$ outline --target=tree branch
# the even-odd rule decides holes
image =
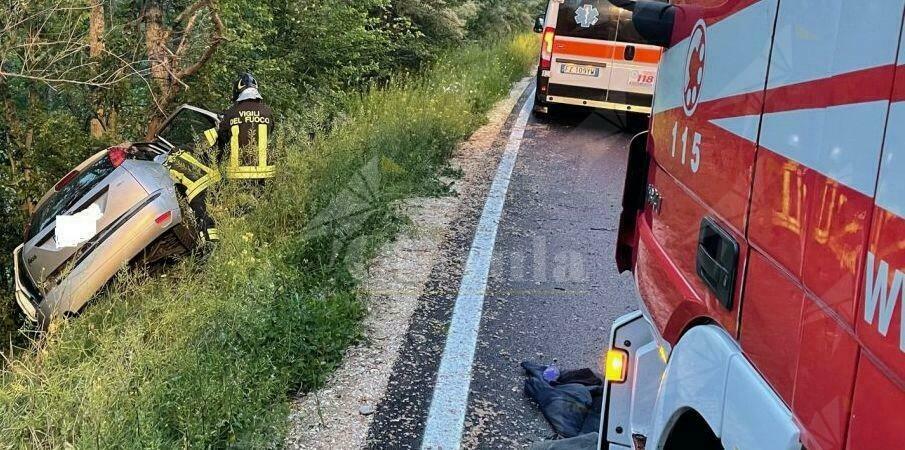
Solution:
[[[0,14],[0,28],[3,32],[5,44],[0,50],[0,79],[22,79],[43,83],[55,88],[61,85],[74,85],[98,88],[111,87],[138,72],[132,70],[133,63],[124,62],[122,67],[106,67],[97,57],[105,50],[99,46],[91,47],[94,41],[103,42],[100,35],[93,35],[90,26],[86,29],[78,25],[86,12],[91,13],[103,0],[89,1],[81,5],[68,5],[62,0],[56,0],[49,6],[33,11],[29,3],[17,3]],[[85,62],[85,49],[93,50],[92,61]]]
[[[184,78],[193,75],[199,70],[208,62],[224,39],[225,27],[212,0],[203,0],[195,4],[198,5],[202,3],[206,4],[211,14],[211,19],[214,26],[209,44],[207,48],[200,58],[192,65],[179,72],[178,78]]]
[[[196,22],[198,15],[198,11],[192,15],[187,24],[185,29],[183,30],[181,39],[179,44],[176,49],[174,56],[177,59],[181,57],[187,48],[187,38],[191,33],[193,29]]]

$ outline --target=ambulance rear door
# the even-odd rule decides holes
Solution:
[[[613,46],[613,53],[607,101],[618,104],[628,104],[632,105],[651,104],[649,99],[653,94],[658,64],[663,50],[657,46],[647,44],[646,40],[636,31],[632,22],[632,13],[620,8],[616,17],[616,34]]]
[[[565,0],[558,6],[553,54],[553,63],[551,67],[549,95],[553,96],[602,102],[606,100],[615,49],[612,42],[616,36],[617,20],[620,9],[615,7],[606,0]]]

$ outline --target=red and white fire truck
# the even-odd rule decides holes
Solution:
[[[631,147],[617,254],[619,269],[633,271],[642,301],[641,310],[615,322],[605,363],[607,396],[602,417],[601,449],[905,449],[905,98],[905,0],[676,0],[671,4],[611,0],[634,11],[635,29],[664,47],[654,99],[650,133],[638,136]]]

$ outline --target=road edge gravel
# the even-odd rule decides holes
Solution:
[[[432,269],[440,261],[442,243],[449,237],[450,224],[457,218],[464,199],[463,192],[471,191],[473,186],[487,184],[485,178],[493,173],[485,168],[497,161],[493,147],[517,103],[531,83],[531,78],[527,77],[513,85],[507,98],[497,103],[488,114],[488,122],[458,147],[450,162],[451,168],[461,170],[463,176],[456,180],[449,180],[456,195],[437,198],[413,198],[400,203],[399,210],[412,222],[395,241],[387,243],[368,267],[362,284],[367,314],[363,324],[366,340],[347,350],[342,364],[321,389],[301,396],[292,403],[285,447],[296,449],[351,449],[365,447],[375,410],[384,398],[390,377],[419,301],[426,288]]]

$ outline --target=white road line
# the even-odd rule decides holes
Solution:
[[[472,374],[472,368],[492,256],[499,224],[512,174],[532,107],[534,93],[532,89],[514,124],[485,203],[467,260],[454,308],[450,326],[438,373],[421,449],[452,449],[460,447]]]

